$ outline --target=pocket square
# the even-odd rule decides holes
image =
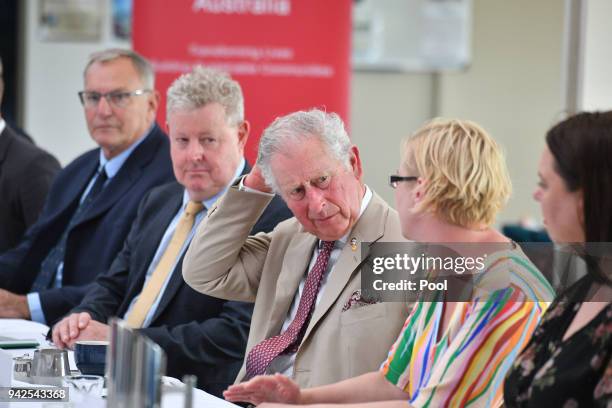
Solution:
[[[361,290],[356,290],[350,297],[343,307],[342,312],[344,312],[350,309],[354,309],[365,306],[375,304],[380,302],[381,300],[374,297],[363,296]]]

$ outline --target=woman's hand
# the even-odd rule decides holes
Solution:
[[[257,405],[263,402],[277,402],[289,404],[299,404],[301,393],[299,386],[293,381],[284,375],[278,374],[273,375],[257,376],[246,382],[239,384],[230,386],[223,394],[226,400],[234,402],[248,402]]]

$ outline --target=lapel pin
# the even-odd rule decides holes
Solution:
[[[351,247],[352,251],[356,251],[357,249],[357,238],[353,237],[350,242]]]

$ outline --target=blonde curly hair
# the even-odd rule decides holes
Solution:
[[[464,227],[484,224],[489,227],[493,222],[497,213],[504,207],[511,193],[511,183],[503,153],[498,145],[490,135],[476,123],[465,120],[436,118],[427,123],[404,141],[402,156],[406,167],[417,171],[419,176],[425,180],[424,195],[418,210],[423,211],[431,211],[450,223]]]
[[[185,110],[196,109],[212,103],[219,103],[225,110],[227,123],[233,126],[244,121],[244,98],[240,84],[227,73],[198,65],[190,72],[186,73],[175,79],[168,89],[166,107],[168,117],[174,110]]]

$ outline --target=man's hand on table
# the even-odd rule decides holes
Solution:
[[[0,289],[0,318],[13,318],[30,319],[31,317],[26,295],[18,295],[2,289]]]
[[[109,326],[92,319],[89,313],[85,312],[74,313],[64,318],[53,327],[52,334],[52,338],[55,345],[60,348],[73,348],[76,341],[87,340],[108,340],[109,336]]]

